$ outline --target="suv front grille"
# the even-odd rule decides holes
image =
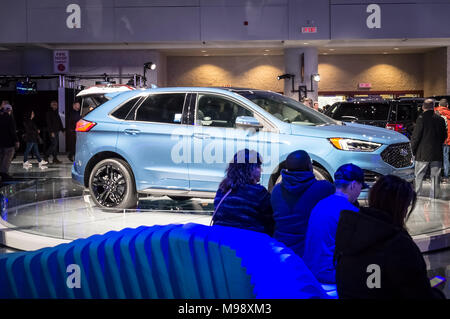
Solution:
[[[412,159],[412,153],[410,143],[402,143],[398,144],[389,145],[381,154],[383,161],[392,166],[396,168],[401,168],[410,166],[413,164]]]

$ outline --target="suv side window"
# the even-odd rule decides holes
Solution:
[[[135,120],[138,121],[155,122],[177,124],[181,124],[182,120],[183,109],[186,93],[169,93],[167,94],[150,94],[135,112]]]
[[[111,115],[117,118],[118,119],[126,119],[127,116],[136,103],[141,97],[139,96],[135,97],[134,97],[123,104],[116,110],[115,110]]]
[[[235,127],[236,118],[240,116],[254,116],[253,113],[240,105],[220,96],[208,94],[198,94],[196,117],[196,125],[216,127],[227,127],[231,128]]]
[[[398,104],[397,113],[397,121],[413,121],[415,122],[417,118],[417,108],[414,106],[416,105],[412,103],[410,104]]]

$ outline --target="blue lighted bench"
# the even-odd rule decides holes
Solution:
[[[220,226],[208,226],[192,224],[129,228],[118,231],[111,231],[103,235],[95,235],[85,239],[78,239],[70,243],[31,252],[20,252],[0,255],[0,298],[178,298],[182,299],[199,298],[329,298],[328,296],[300,258],[282,244],[264,234],[240,229]]]

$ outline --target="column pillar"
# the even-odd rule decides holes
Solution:
[[[294,82],[294,89],[297,90],[300,85],[306,85],[308,91],[311,90],[315,90],[312,92],[307,92],[307,97],[309,97],[316,101],[318,97],[318,82],[313,81],[313,88],[311,88],[311,74],[318,74],[318,50],[314,47],[309,48],[305,47],[299,48],[286,48],[284,51],[284,55],[285,73],[295,75]],[[284,94],[297,100],[299,99],[299,92],[292,93],[292,84],[291,79],[284,79]],[[301,73],[301,57],[304,53],[304,77],[302,82]]]

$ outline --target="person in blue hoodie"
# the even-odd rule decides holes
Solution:
[[[313,172],[312,162],[307,152],[303,150],[298,150],[289,154],[285,162],[286,168],[281,170],[282,181],[274,187],[271,196],[271,202],[273,210],[273,215],[275,223],[274,238],[293,250],[298,256],[302,257],[304,252],[304,248],[309,218],[312,210],[320,200],[331,195],[335,192],[335,188],[333,184],[328,181],[316,179]]]
[[[235,227],[268,234],[272,237],[274,225],[272,207],[270,201],[270,195],[266,188],[259,184],[261,175],[261,170],[262,160],[260,154],[252,150],[244,149],[235,154],[233,160],[229,163],[224,180],[220,184],[214,200],[215,211],[212,220],[213,224],[222,226]]]
[[[321,284],[336,284],[335,274],[336,272],[333,259],[335,248],[335,240],[338,223],[340,216],[342,210],[358,212],[359,208],[352,204],[357,201],[362,189],[368,188],[368,186],[364,181],[364,173],[361,168],[353,164],[344,164],[334,173],[336,191],[335,193],[321,200],[313,209],[309,220],[303,259],[305,263]]]

